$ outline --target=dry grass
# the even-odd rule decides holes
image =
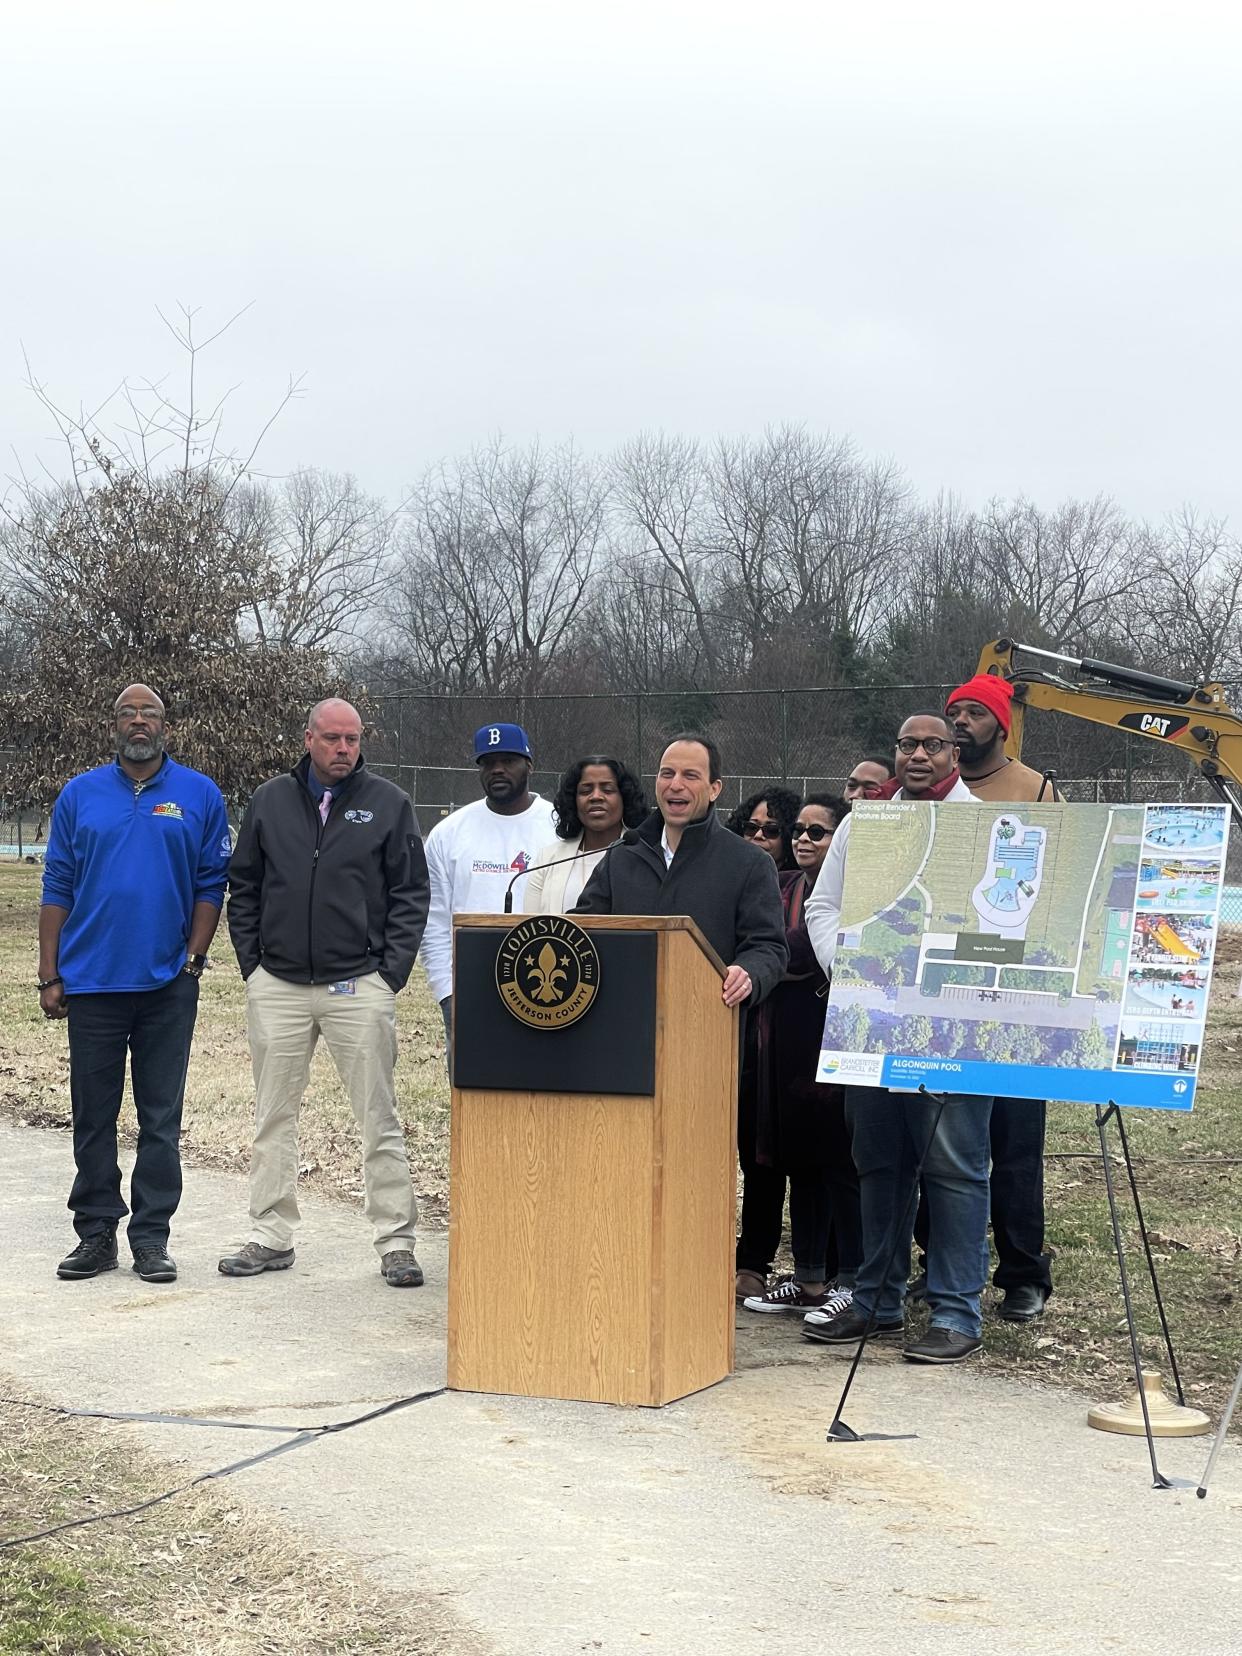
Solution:
[[[9,1118],[32,1125],[67,1128],[70,1124],[66,1026],[43,1019],[34,988],[37,960],[35,929],[41,871],[29,865],[0,863],[0,1108]],[[212,967],[203,977],[183,1123],[183,1155],[197,1164],[244,1172],[248,1166],[253,1090],[246,1037],[245,994],[223,927],[212,950]],[[415,1185],[424,1204],[425,1220],[446,1212],[449,1103],[441,1014],[419,967],[398,1001],[398,1091]],[[360,1142],[348,1100],[323,1045],[316,1055],[301,1119],[300,1146],[303,1186],[316,1194],[353,1201],[362,1199]],[[121,1117],[121,1132],[132,1140],[137,1127],[128,1095]]]
[[[377,1593],[356,1568],[315,1547],[285,1523],[279,1527],[229,1497],[226,1485],[205,1485],[132,1518],[90,1525],[0,1555],[0,1656],[19,1651],[63,1656],[305,1656],[366,1652],[381,1656],[464,1656],[483,1648],[441,1602]],[[0,1401],[0,1537],[11,1537],[77,1517],[126,1507],[186,1481],[185,1469],[135,1455],[133,1443],[116,1428]]]
[[[1242,964],[1242,933],[1223,933],[1198,1099],[1192,1115],[1134,1110],[1127,1117],[1146,1217],[1157,1239],[1160,1272],[1178,1352],[1191,1395],[1216,1398],[1242,1358],[1242,1000],[1235,996]],[[1025,1328],[989,1321],[987,1361],[1003,1369],[1060,1379],[1097,1391],[1125,1389],[1129,1356],[1092,1111],[1062,1104],[1049,1110],[1048,1227],[1057,1290],[1042,1321]],[[64,1128],[69,1120],[64,1028],[43,1021],[32,989],[38,870],[3,864],[0,868],[0,1107],[11,1119]],[[205,978],[187,1097],[184,1150],[188,1160],[241,1171],[247,1166],[252,1097],[245,1033],[244,993],[224,939],[214,949],[217,964]],[[401,1052],[398,1087],[416,1185],[429,1215],[444,1214],[447,1196],[448,1099],[440,1013],[419,970],[398,1003]],[[357,1129],[329,1059],[318,1054],[303,1116],[302,1158],[306,1188],[352,1202],[361,1198]],[[1167,1371],[1133,1221],[1125,1227],[1148,1356]],[[122,1119],[132,1133],[132,1112]]]
[[[1242,1087],[1238,1084],[1242,1049],[1242,1000],[1236,996],[1242,963],[1242,934],[1223,933],[1207,1028],[1200,1085],[1192,1114],[1130,1109],[1125,1118],[1142,1204],[1188,1401],[1210,1409],[1220,1405],[1242,1358]],[[1028,1330],[997,1323],[989,1340],[991,1361],[1048,1378],[1063,1378],[1099,1395],[1127,1390],[1131,1365],[1097,1134],[1090,1109],[1061,1104],[1050,1110],[1046,1180],[1048,1236],[1053,1249],[1056,1292],[1043,1319]],[[1171,1378],[1123,1166],[1115,1156],[1113,1166],[1144,1358],[1163,1373],[1171,1394]],[[1108,1141],[1118,1151],[1115,1127]]]

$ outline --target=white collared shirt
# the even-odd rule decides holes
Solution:
[[[667,832],[667,824],[665,824],[662,830],[660,845],[665,860],[666,868],[670,867],[675,855],[674,849],[670,847]]]
[[[838,826],[811,893],[804,905],[804,919],[814,952],[822,970],[830,973],[838,945],[844,869],[852,816],[848,814]],[[942,802],[958,802],[981,803],[960,778]],[[904,801],[908,796],[899,791],[895,798]]]

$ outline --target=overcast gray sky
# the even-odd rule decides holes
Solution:
[[[205,364],[212,387],[239,382],[229,429],[241,443],[299,372],[307,395],[283,414],[261,456],[270,472],[305,464],[351,471],[394,500],[423,467],[495,432],[603,448],[646,427],[711,437],[789,420],[852,435],[865,453],[895,458],[923,493],[951,488],[970,503],[1023,491],[1043,502],[1106,491],[1132,513],[1156,518],[1188,501],[1242,525],[1239,412],[1242,274],[1240,24],[1234,5],[832,3],[417,3],[19,4],[9,0],[0,52],[0,189],[7,235],[0,331],[0,433],[10,461],[59,463],[43,416],[22,386],[22,352],[63,402],[95,402],[118,382],[178,367],[154,306],[200,305],[204,328],[255,302]]]

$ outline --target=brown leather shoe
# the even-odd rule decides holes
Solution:
[[[219,1272],[228,1276],[251,1276],[270,1271],[279,1271],[287,1269],[293,1265],[295,1257],[294,1249],[276,1250],[250,1240],[233,1253],[220,1259],[218,1263]]]
[[[424,1285],[424,1273],[412,1250],[403,1249],[390,1251],[381,1257],[381,1273],[389,1285],[396,1287],[416,1287]]]
[[[735,1302],[740,1304],[749,1297],[760,1297],[767,1289],[767,1279],[759,1273],[751,1270],[738,1270],[735,1279]]]

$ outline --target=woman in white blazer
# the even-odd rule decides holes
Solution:
[[[635,826],[648,814],[644,794],[638,780],[617,758],[594,755],[578,759],[561,777],[552,807],[556,839],[540,848],[534,855],[531,871],[519,887],[523,913],[566,913],[573,909],[591,875],[611,845],[617,841],[626,827]],[[577,861],[562,861],[577,856]]]

